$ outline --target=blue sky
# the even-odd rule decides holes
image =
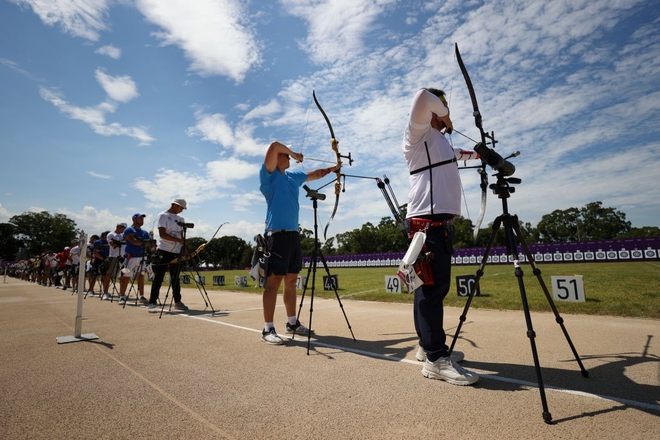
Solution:
[[[534,226],[544,214],[597,201],[625,212],[634,226],[660,226],[660,188],[658,174],[660,145],[660,5],[657,1],[575,0],[570,2],[526,1],[307,0],[251,1],[225,0],[0,0],[0,222],[29,210],[65,214],[90,234],[110,229],[136,212],[146,212],[148,229],[173,198],[185,197],[190,207],[183,215],[196,226],[191,235],[209,238],[221,223],[229,222],[220,232],[249,240],[264,229],[265,202],[258,189],[258,172],[267,144],[276,139],[311,158],[333,161],[328,128],[312,100],[313,89],[330,118],[342,153],[351,153],[355,163],[343,170],[348,174],[390,178],[399,203],[407,201],[408,179],[400,144],[412,96],[421,87],[443,88],[448,94],[454,128],[477,140],[470,98],[454,56],[454,43],[458,43],[478,97],[485,130],[495,132],[502,156],[518,151],[515,176],[523,180],[509,202],[509,210]],[[391,215],[373,180],[348,178],[329,237]],[[463,214],[476,222],[481,197],[476,171],[461,171],[464,190]],[[335,200],[331,185],[322,190],[329,197],[318,205],[321,229],[328,220]],[[301,194],[301,225],[313,229],[312,203]],[[501,213],[501,202],[489,192],[484,226]],[[312,170],[326,164],[307,160],[291,169]],[[473,142],[453,134],[453,145],[472,149]],[[329,179],[312,183],[316,189]]]

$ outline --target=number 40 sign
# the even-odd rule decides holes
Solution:
[[[553,296],[555,300],[574,302],[586,302],[582,276],[551,276]]]

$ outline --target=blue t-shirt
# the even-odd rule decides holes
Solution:
[[[127,239],[124,253],[129,255],[132,257],[144,257],[144,246],[137,246],[133,244]],[[140,239],[147,240],[151,239],[147,231],[140,229],[136,229],[132,226],[129,227],[124,230],[124,238],[130,235],[135,235],[135,237]]]
[[[267,201],[266,231],[289,230],[298,231],[299,215],[299,189],[307,179],[307,173],[303,171],[286,171],[283,174],[276,169],[269,174],[264,163],[260,171],[260,190]]]
[[[100,240],[95,241],[93,245],[93,249],[97,251],[103,258],[107,258],[109,255],[109,246],[107,241],[102,239],[98,239]],[[99,260],[94,253],[94,260]]]

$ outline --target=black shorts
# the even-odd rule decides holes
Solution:
[[[100,260],[96,259],[95,261],[94,259],[92,273],[95,275],[105,276],[106,273],[108,268],[106,263],[104,260]]]
[[[296,274],[300,272],[302,268],[302,253],[299,235],[297,231],[283,231],[274,233],[268,238],[271,242],[270,249],[270,260],[269,264],[268,275],[272,274],[282,276],[289,274]]]

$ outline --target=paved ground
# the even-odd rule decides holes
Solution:
[[[260,341],[261,297],[252,287],[239,292],[208,292],[216,314],[203,310],[205,302],[197,290],[184,290],[184,300],[192,309],[187,313],[148,314],[143,306],[123,307],[91,297],[83,301],[82,334],[96,333],[98,340],[58,345],[56,337],[74,335],[77,297],[63,291],[11,279],[0,284],[0,439],[147,439],[308,439],[507,438],[617,438],[660,439],[660,321],[564,314],[566,328],[591,377],[583,378],[553,314],[532,313],[549,410],[555,423],[549,426],[542,421],[542,407],[523,313],[471,309],[456,348],[466,352],[465,367],[484,374],[476,387],[460,387],[424,378],[414,357],[416,346],[410,305],[341,301],[357,341],[353,341],[338,301],[315,298],[312,319],[316,334],[307,353],[307,338],[286,341],[285,346],[269,346]],[[447,308],[446,325],[452,335],[462,309]],[[278,330],[283,334],[285,315],[280,300],[276,316]],[[302,322],[309,323],[309,296],[303,304]]]

